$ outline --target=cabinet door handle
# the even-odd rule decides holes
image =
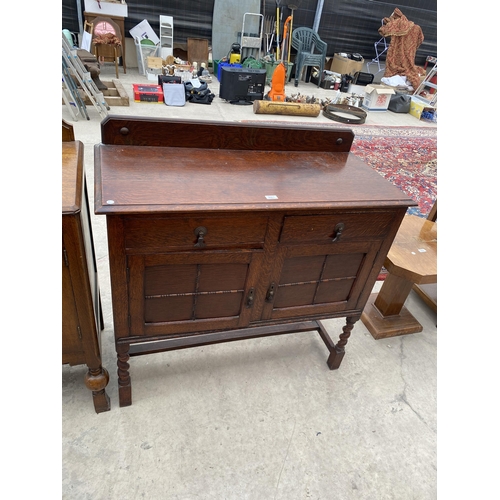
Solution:
[[[334,229],[334,236],[332,240],[332,242],[335,242],[340,240],[342,233],[345,227],[345,224],[343,223],[337,223]]]
[[[251,308],[253,306],[254,300],[254,288],[250,288],[250,289],[247,296],[246,305],[247,308]]]
[[[207,233],[207,229],[205,227],[201,226],[197,227],[194,231],[196,238],[197,236],[197,241],[194,246],[197,248],[204,248],[206,245],[204,241],[204,238]]]
[[[275,292],[276,286],[274,282],[272,282],[267,292],[266,297],[266,302],[270,302],[273,300]]]

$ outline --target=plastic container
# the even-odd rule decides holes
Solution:
[[[140,40],[134,37],[134,41],[136,48],[139,74],[146,76],[147,65],[146,65],[147,57],[152,57],[156,56],[159,49],[159,45],[154,45],[148,40],[138,41]]]
[[[240,64],[232,64],[225,62],[219,62],[218,64],[217,73],[217,77],[220,83],[221,77],[221,69],[223,66],[230,67],[236,67],[240,68],[243,66]]]

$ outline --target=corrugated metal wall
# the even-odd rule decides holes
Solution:
[[[376,56],[374,45],[381,37],[378,32],[383,17],[389,17],[397,6],[408,19],[421,27],[425,38],[416,55],[416,64],[423,65],[427,55],[437,56],[437,0],[325,0],[318,31],[320,36],[328,45],[327,55],[331,56],[336,52],[359,53],[368,61]],[[212,17],[214,0],[148,0],[147,5],[128,2],[128,16],[125,21],[125,35],[130,36],[128,31],[146,18],[154,30],[159,33],[159,14],[174,16],[174,43],[185,44],[188,38],[203,38],[211,40],[212,32]],[[289,4],[284,1],[278,2],[283,12],[283,22],[292,11],[287,7],[294,4],[298,6],[294,13],[293,27],[303,26],[312,27],[314,22],[318,0],[293,0]],[[62,27],[75,32],[79,31],[76,0],[62,0]],[[269,16],[276,16],[276,1],[262,0],[262,13]],[[81,0],[83,13],[84,0]]]

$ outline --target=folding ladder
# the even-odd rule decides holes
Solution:
[[[417,88],[412,95],[418,96],[426,101],[433,106],[437,103],[437,83],[433,83],[431,80],[437,75],[437,59],[434,65],[424,79]],[[420,95],[426,88],[433,89],[435,92],[429,92],[428,97],[420,96]]]
[[[72,48],[63,33],[62,38],[62,53],[63,75],[63,99],[69,102],[69,96],[73,97],[73,102],[76,103],[80,111],[89,119],[85,106],[80,96],[79,91],[73,79],[74,78],[78,83],[98,112],[102,119],[106,117],[110,108],[106,102],[103,94],[97,87],[90,74],[86,69],[77,54],[77,50]]]

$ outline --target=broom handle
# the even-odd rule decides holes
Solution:
[[[288,42],[288,53],[287,62],[290,63],[291,44],[292,39],[291,35],[293,28],[293,11],[294,13],[293,9],[291,12],[290,21],[290,34]]]
[[[285,57],[287,45],[287,38],[288,28],[288,24],[292,19],[290,15],[286,20],[284,25],[283,38],[282,57],[281,61],[283,62],[284,57]]]
[[[276,27],[276,40],[277,44],[276,53],[276,60],[278,60],[280,59],[279,54],[280,56],[280,49],[279,42],[280,44],[279,37],[279,22],[280,24],[279,15],[279,3],[277,0],[277,8]]]

